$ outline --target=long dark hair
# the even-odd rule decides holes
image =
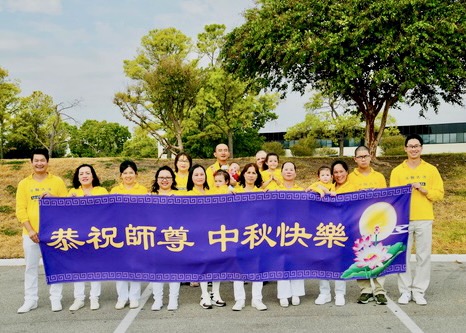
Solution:
[[[157,195],[160,188],[160,187],[157,181],[159,176],[160,172],[164,170],[169,171],[170,175],[171,173],[172,181],[171,190],[178,190],[176,181],[176,177],[174,172],[170,167],[165,165],[161,167],[156,171],[154,179],[155,177],[155,179],[153,183],[151,192],[153,193],[157,193]]]
[[[246,164],[241,172],[239,179],[239,184],[244,188],[246,185],[245,178],[245,174],[250,167],[254,167],[255,170],[257,174],[257,178],[254,184],[255,186],[259,188],[261,187],[263,182],[262,177],[260,173],[258,165],[255,163],[249,163],[247,164]]]
[[[192,159],[190,155],[184,152],[180,152],[182,153],[177,154],[174,161],[175,172],[178,173],[178,169],[177,164],[180,158],[180,157],[185,156],[188,160],[189,164],[189,168],[187,169],[191,168],[192,164]]]
[[[205,169],[202,165],[198,164],[195,164],[190,168],[186,187],[187,191],[193,190],[194,186],[194,183],[192,179],[193,173],[195,169],[200,168],[204,171],[205,175],[205,181],[203,185],[204,190],[205,189],[209,189],[209,186],[207,182],[207,175]]]
[[[84,167],[89,167],[91,171],[92,177],[93,177],[92,184],[93,187],[100,186],[100,181],[97,175],[95,170],[92,165],[87,164],[83,164],[79,166],[76,169],[74,174],[72,183],[74,188],[77,189],[81,186],[81,184],[79,180],[79,170]]]

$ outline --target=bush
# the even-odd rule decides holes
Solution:
[[[296,144],[290,147],[293,156],[299,157],[300,156],[312,156],[314,153],[317,146],[316,140],[312,138],[304,138],[299,140]]]
[[[405,137],[402,135],[396,135],[394,136],[383,137],[380,143],[380,146],[382,150],[382,155],[385,156],[405,155],[404,146]]]
[[[315,150],[315,156],[319,156],[323,157],[328,156],[338,156],[338,151],[339,150],[328,147],[323,147]]]
[[[262,145],[262,149],[268,153],[274,153],[278,155],[279,156],[285,156],[285,151],[281,143],[277,141],[272,141],[274,142],[267,142]]]

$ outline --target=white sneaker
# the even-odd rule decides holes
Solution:
[[[201,298],[200,305],[203,309],[212,309],[212,303],[210,297],[208,298]]]
[[[418,305],[427,305],[427,302],[425,298],[422,294],[414,294],[413,292],[413,299],[416,303]]]
[[[260,311],[264,311],[267,310],[267,306],[261,301],[263,300],[255,300],[253,299],[251,303],[251,306],[255,308]]]
[[[137,300],[130,300],[130,309],[135,309],[139,307],[139,301]]]
[[[344,306],[345,304],[345,299],[344,295],[340,294],[336,294],[338,295],[335,295],[335,305],[338,306]]]
[[[98,310],[100,308],[99,299],[97,298],[90,298],[90,309],[93,310]]]
[[[287,298],[283,298],[279,300],[280,304],[280,306],[285,308],[289,306],[289,302]]]
[[[402,293],[398,300],[398,303],[401,304],[405,305],[409,303],[410,302],[412,298],[411,297],[411,293],[405,292],[406,293]]]
[[[176,299],[169,299],[169,302],[167,308],[168,311],[173,311],[178,309],[178,300]]]
[[[127,299],[126,301],[117,301],[116,306],[115,304],[115,309],[119,310],[124,309],[127,303]]]
[[[315,299],[315,304],[318,305],[323,305],[327,303],[331,302],[331,295],[329,294],[319,294],[316,300]]]
[[[300,304],[300,300],[299,296],[292,296],[292,298],[291,302],[293,306],[301,305]]]
[[[151,308],[152,311],[160,311],[162,309],[163,305],[163,303],[161,299],[156,299],[158,300],[155,300]]]
[[[245,300],[238,300],[238,302],[237,300],[232,308],[233,311],[241,311],[245,306]]]
[[[70,311],[76,311],[84,307],[85,304],[84,301],[85,300],[75,299],[73,303],[69,308]]]
[[[37,301],[30,300],[26,300],[22,306],[17,310],[17,313],[21,314],[22,313],[26,313],[32,310],[37,308],[38,304]]]
[[[54,312],[58,312],[62,310],[62,305],[60,300],[51,300],[51,310]]]

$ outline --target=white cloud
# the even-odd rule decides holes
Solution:
[[[16,33],[12,31],[6,31],[8,30],[2,31],[0,29],[0,51],[23,51],[26,49],[33,49],[37,47],[41,44],[41,41],[38,39],[24,34]]]
[[[0,8],[4,7],[8,10],[14,12],[21,12],[38,13],[54,15],[60,14],[62,11],[62,5],[61,0],[2,0],[0,3]]]

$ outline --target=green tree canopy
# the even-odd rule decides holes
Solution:
[[[6,136],[10,128],[10,120],[13,114],[16,110],[18,106],[19,102],[19,98],[20,88],[18,83],[11,81],[8,77],[9,75],[7,70],[0,67],[0,159],[4,158],[6,140]]]
[[[352,102],[365,121],[365,140],[373,155],[382,134],[389,110],[401,102],[420,105],[421,114],[431,106],[437,113],[441,98],[446,102],[461,105],[466,85],[466,60],[464,49],[466,42],[466,3],[462,0],[441,1],[437,0],[305,0],[258,0],[256,7],[245,12],[246,23],[235,29],[228,35],[223,53],[225,68],[245,78],[255,78],[260,85],[285,92],[289,89],[303,93],[308,87]],[[382,113],[381,130],[376,133],[374,123],[378,113]]]

